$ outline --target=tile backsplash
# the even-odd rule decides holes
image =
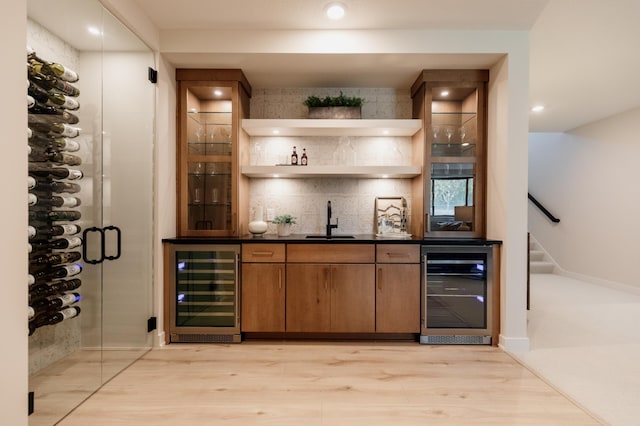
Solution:
[[[411,185],[409,179],[393,179],[335,178],[329,177],[300,179],[254,178],[250,182],[250,198],[251,218],[256,207],[263,207],[266,216],[267,207],[273,209],[276,215],[290,214],[298,219],[292,232],[304,234],[324,234],[327,221],[327,201],[331,201],[333,221],[338,217],[339,227],[332,232],[336,234],[370,234],[375,231],[374,210],[376,197],[404,197],[411,208]],[[294,145],[299,156],[305,147],[310,165],[411,165],[411,137],[251,137],[250,164],[255,165],[270,165],[288,163]],[[337,96],[342,91],[345,96],[356,96],[364,98],[362,109],[362,119],[410,119],[412,103],[408,91],[380,88],[279,88],[254,90],[251,102],[251,118],[307,118],[308,110],[303,103],[308,96]],[[276,226],[270,223],[267,233],[276,233]]]

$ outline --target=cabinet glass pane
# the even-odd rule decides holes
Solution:
[[[476,145],[478,140],[477,129],[477,90],[473,88],[458,88],[434,87],[432,94],[431,139],[431,155],[435,157],[444,156],[471,157],[476,155]]]
[[[475,230],[474,215],[474,196],[476,180],[476,169],[474,163],[432,163],[431,167],[430,196],[426,201],[429,214],[429,231],[471,231]]]
[[[236,322],[236,253],[232,251],[177,251],[176,256],[175,272],[176,280],[176,315],[175,322],[176,326],[191,327],[234,327]]]
[[[209,155],[226,156],[230,157],[232,153],[232,117],[231,112],[189,112],[187,121],[188,153],[191,155]]]
[[[188,228],[195,230],[227,230],[232,228],[232,200],[231,196],[232,186],[231,162],[188,162]]]

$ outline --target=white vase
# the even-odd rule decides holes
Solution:
[[[248,225],[249,232],[255,236],[260,236],[267,231],[268,225],[263,219],[263,207],[256,207],[254,210],[254,214],[252,220]]]
[[[277,224],[277,232],[278,236],[287,236],[291,235],[291,224],[289,223],[284,223],[280,224]]]

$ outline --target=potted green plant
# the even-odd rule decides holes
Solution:
[[[296,223],[296,218],[289,214],[286,214],[277,216],[273,219],[273,223],[277,225],[277,230],[278,236],[289,236],[291,233],[291,226]]]
[[[322,98],[315,96],[310,96],[303,102],[309,109],[309,118],[332,119],[357,119],[361,118],[361,109],[364,99],[359,97],[353,97],[345,96],[341,90],[339,96],[332,97],[328,96]]]

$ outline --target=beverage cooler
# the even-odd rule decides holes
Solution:
[[[422,303],[422,317],[420,343],[427,344],[491,344],[492,340],[494,299],[493,276],[493,246],[444,245],[442,246],[423,246],[421,251],[423,264]]]
[[[240,342],[239,305],[238,283],[240,245],[167,244],[165,247],[167,258],[169,293],[166,297],[169,313],[169,342],[216,342],[225,343]]]

